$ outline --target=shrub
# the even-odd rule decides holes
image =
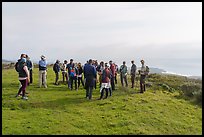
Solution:
[[[181,84],[181,88],[180,86],[182,92],[181,92],[184,97],[187,97],[191,99],[198,104],[202,104],[202,85],[199,83],[191,82],[187,82],[189,83],[186,83],[182,85]]]

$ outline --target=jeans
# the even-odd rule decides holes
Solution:
[[[109,89],[107,88],[103,88],[101,92],[101,94],[100,98],[101,100],[104,94],[104,89],[106,92],[106,97],[105,98],[109,97],[108,96],[108,93]]]
[[[86,87],[86,98],[89,97],[87,98],[92,99],[92,95],[93,87]]]
[[[71,88],[72,91],[73,87],[73,80],[75,85],[75,90],[79,89],[77,87],[77,77],[70,77],[70,82],[71,86],[70,84]]]

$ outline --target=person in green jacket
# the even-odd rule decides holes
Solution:
[[[127,78],[127,66],[125,65],[126,63],[124,60],[123,63],[120,67],[120,74],[121,82],[122,86],[124,86],[123,81],[124,79],[126,86],[127,87],[128,87]]]

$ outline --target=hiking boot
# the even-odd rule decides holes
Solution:
[[[28,97],[25,96],[21,98],[24,100],[28,100]]]

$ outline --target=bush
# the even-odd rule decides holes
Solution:
[[[202,106],[202,90],[199,91],[194,93],[194,101],[198,104]]]
[[[186,83],[182,85],[181,84],[181,88],[180,86],[182,92],[180,93],[184,94],[182,95],[189,98],[195,101],[196,103],[201,104],[202,104],[202,85],[199,83],[189,82],[187,83]]]
[[[200,84],[194,83],[189,83],[188,81],[188,83],[181,85],[181,89],[184,95],[188,97],[193,97],[195,93],[200,91],[202,88]]]

